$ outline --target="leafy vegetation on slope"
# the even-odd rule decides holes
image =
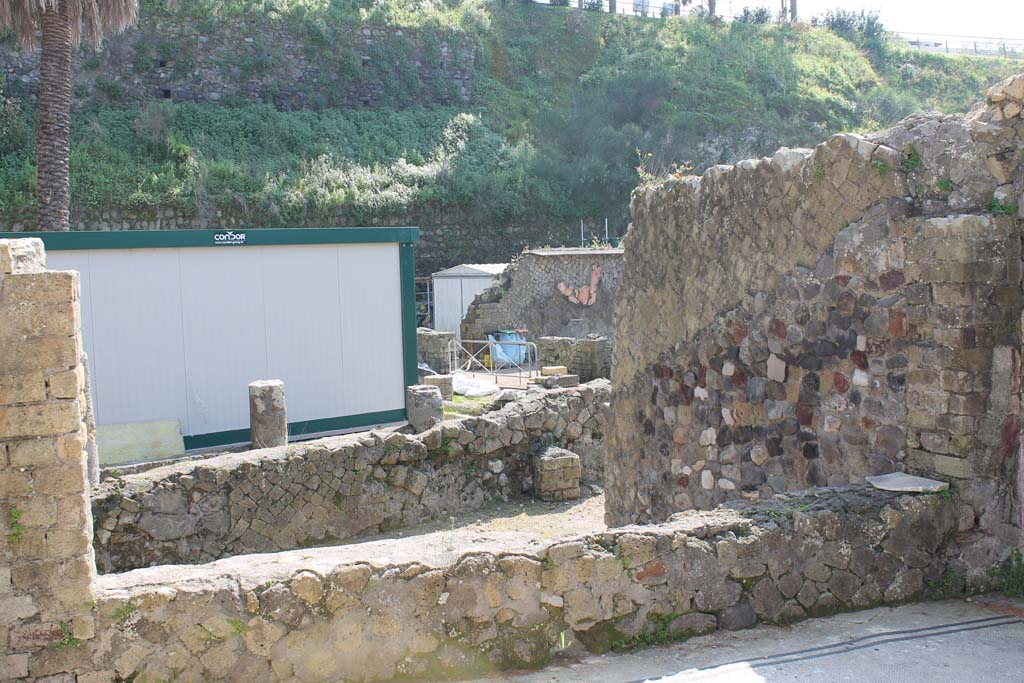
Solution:
[[[157,207],[202,212],[218,209],[244,215],[254,226],[325,222],[342,213],[359,222],[407,213],[423,206],[458,207],[486,224],[533,214],[561,221],[604,216],[623,222],[630,190],[637,184],[637,153],[656,173],[684,163],[696,168],[773,150],[782,144],[807,146],[836,131],[879,128],[921,108],[964,112],[985,86],[1021,68],[1018,62],[927,54],[858,39],[855,25],[845,38],[823,27],[627,18],[561,8],[484,2],[384,0],[179,0],[173,12],[201,23],[244,14],[274,15],[323,45],[356,22],[394,25],[433,32],[447,40],[474,43],[479,53],[474,101],[460,107],[280,112],[260,103],[237,107],[160,103],[141,110],[103,107],[83,112],[76,117],[71,164],[72,194],[75,207],[135,212]],[[22,216],[33,209],[34,158],[31,111],[0,107],[0,145],[0,217]],[[170,13],[164,0],[145,0],[142,12]]]

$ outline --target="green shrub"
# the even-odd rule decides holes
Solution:
[[[71,165],[72,201],[77,208],[115,209],[125,213],[157,207],[194,211],[226,210],[239,213],[254,225],[322,224],[341,216],[357,220],[384,220],[420,209],[459,209],[484,230],[540,215],[556,224],[603,216],[622,227],[628,222],[628,197],[638,182],[637,149],[648,180],[690,166],[699,173],[712,164],[772,153],[778,146],[812,146],[833,132],[879,128],[918,110],[965,111],[984,86],[1020,69],[1017,62],[981,58],[959,59],[886,47],[880,57],[867,49],[871,40],[884,39],[884,29],[866,17],[834,17],[819,28],[773,24],[769,13],[726,24],[696,18],[661,21],[471,0],[180,0],[172,6],[160,0],[143,0],[143,14],[175,17],[212,32],[225,17],[273,16],[303,37],[306,57],[319,63],[323,78],[317,111],[280,112],[267,104],[240,102],[236,106],[157,103],[126,109],[122,85],[99,74],[95,85],[104,103],[74,114]],[[1,103],[0,142],[0,219],[19,219],[34,209],[35,169],[31,108]],[[422,82],[413,61],[440,61],[443,46],[474,49],[473,100],[462,104],[444,79]],[[334,109],[342,102],[335,81],[380,80],[384,106],[372,109]],[[178,75],[191,71],[195,55],[164,41],[152,41],[135,52],[135,68],[148,71],[156,58],[169,60]],[[228,58],[225,73],[259,76],[272,69],[278,58],[274,51]],[[375,44],[364,67],[357,29],[364,24],[417,29]],[[428,100],[446,97],[456,105],[417,107],[412,92]]]

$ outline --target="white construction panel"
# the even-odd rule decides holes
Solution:
[[[184,401],[186,385],[183,363],[182,325],[178,257],[176,250],[129,250],[76,252],[88,259],[81,272],[87,272],[88,287],[82,291],[83,324],[83,333],[89,340],[86,349],[90,356],[95,415],[100,426],[154,420],[179,419],[184,432],[188,428]]]
[[[433,286],[435,329],[442,332],[451,332],[456,334],[457,338],[461,338],[461,324],[471,303],[478,294],[494,284],[494,276],[482,275],[462,277],[433,277]]]
[[[195,435],[244,428],[248,425],[248,382],[261,379],[270,379],[266,333],[270,312],[266,311],[264,301],[265,280],[262,247],[231,249],[211,247],[178,250],[181,258],[181,292],[185,354],[185,370],[187,379],[188,435]]]
[[[433,281],[434,329],[440,332],[450,332],[459,335],[461,323],[465,312],[462,306],[462,278],[435,278]]]
[[[476,296],[492,285],[494,282],[494,278],[465,278],[461,279],[462,289],[462,294],[460,320],[459,325],[461,329],[461,321],[465,316],[470,305]]]
[[[395,409],[404,406],[404,369],[401,361],[403,350],[401,310],[401,283],[398,244],[363,244],[338,247],[338,292],[341,311],[341,331],[343,399],[345,410],[340,414],[357,414]]]
[[[343,375],[341,339],[341,310],[337,296],[338,268],[338,246],[286,246],[258,249],[262,254],[265,280],[264,293],[267,316],[266,330],[268,362],[267,376],[259,379],[282,379],[285,383],[288,420],[294,422],[347,414],[344,401],[345,387],[340,380]]]
[[[53,250],[48,254],[49,268],[80,271],[82,287],[82,321],[85,349],[90,358],[96,415],[100,434],[138,435],[138,459],[145,459],[154,448],[145,423],[157,424],[170,434],[175,423],[186,438],[221,432],[244,433],[248,426],[248,383],[260,379],[281,379],[285,382],[289,423],[399,410],[404,407],[402,300],[399,247],[394,243],[77,250]],[[122,460],[132,460],[132,444],[121,438],[110,452]],[[210,438],[209,443],[223,443],[234,436]]]

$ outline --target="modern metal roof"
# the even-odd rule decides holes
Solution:
[[[524,253],[543,256],[588,255],[620,255],[624,253],[623,248],[614,248],[565,247],[561,248],[552,248],[528,249]]]
[[[436,278],[483,277],[493,277],[502,273],[509,265],[508,263],[500,263],[496,264],[462,264],[433,273],[432,277]]]

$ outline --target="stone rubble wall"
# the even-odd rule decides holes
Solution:
[[[8,681],[36,675],[36,655],[71,637],[84,642],[94,636],[95,620],[90,608],[95,570],[86,483],[84,374],[81,348],[78,273],[46,271],[42,241],[37,239],[0,240],[0,680]]]
[[[966,119],[936,115],[912,116],[895,128],[873,136],[837,135],[812,150],[780,150],[774,157],[710,169],[703,175],[637,189],[632,202],[633,224],[626,238],[626,270],[618,302],[613,374],[613,415],[606,445],[607,517],[610,523],[659,520],[691,507],[708,508],[733,497],[762,498],[778,491],[862,481],[864,476],[900,470],[953,481],[990,537],[986,556],[968,564],[988,567],[1021,540],[1012,483],[1019,474],[1021,258],[1024,134],[1024,73],[995,86]]]
[[[332,38],[330,45],[319,45],[310,35],[284,21],[252,17],[196,21],[144,16],[136,27],[97,50],[86,46],[76,52],[73,64],[76,107],[108,102],[119,105],[162,100],[227,104],[268,102],[284,110],[429,105],[469,102],[472,95],[476,50],[469,40],[453,42],[450,34],[356,25]],[[0,49],[0,74],[6,76],[8,93],[37,97],[39,72],[38,51],[22,51],[9,42]]]
[[[421,205],[409,211],[371,214],[344,207],[328,215],[318,213],[289,219],[287,224],[268,216],[261,222],[254,220],[250,212],[237,209],[200,206],[184,208],[149,207],[93,209],[71,203],[71,228],[78,231],[229,229],[350,227],[393,227],[416,226],[420,228],[420,239],[415,246],[415,269],[418,276],[424,276],[463,263],[500,262],[509,261],[530,244],[572,241],[579,228],[571,223],[559,224],[544,216],[515,218],[502,222],[475,214],[471,208],[448,204]],[[5,223],[3,230],[18,232],[34,228],[36,219],[35,213],[30,211]],[[486,240],[479,239],[484,228],[488,230]]]
[[[540,337],[537,341],[539,362],[541,366],[565,366],[570,374],[578,375],[581,381],[586,382],[596,378],[611,378],[612,342],[605,337],[593,335],[582,339],[567,337]]]
[[[581,455],[590,482],[599,481],[603,456],[603,428],[610,385],[606,379],[573,388],[547,391],[538,389],[485,415],[448,420],[417,435],[374,431],[324,438],[280,448],[256,450],[173,464],[103,481],[92,493],[98,567],[105,573],[160,564],[205,562],[227,556],[330,544],[439,519],[500,501],[533,496],[533,457],[542,446],[557,444]]]
[[[197,567],[157,567],[97,578],[97,638],[67,651],[40,651],[32,672],[38,678],[74,668],[80,682],[127,680],[330,682],[334,681],[446,680],[504,669],[541,666],[548,661],[563,635],[597,653],[647,638],[669,639],[763,623],[779,623],[914,599],[942,575],[941,553],[956,524],[955,502],[941,496],[908,497],[859,488],[823,492],[746,508],[684,513],[658,526],[619,528],[588,536],[541,542],[510,531],[483,539],[451,532],[351,546],[232,558]]]
[[[449,344],[455,337],[454,333],[440,332],[427,328],[417,328],[417,352],[418,362],[425,363],[438,374],[448,374],[449,366]]]
[[[542,336],[584,337],[591,333],[612,338],[614,331],[612,316],[624,266],[622,249],[584,249],[566,248],[558,249],[526,250],[502,274],[495,285],[478,295],[470,305],[461,327],[462,339],[485,339],[484,333],[498,329],[526,329],[531,342]],[[560,282],[573,289],[590,284],[594,265],[601,269],[594,302],[588,305],[571,302],[559,289]]]

